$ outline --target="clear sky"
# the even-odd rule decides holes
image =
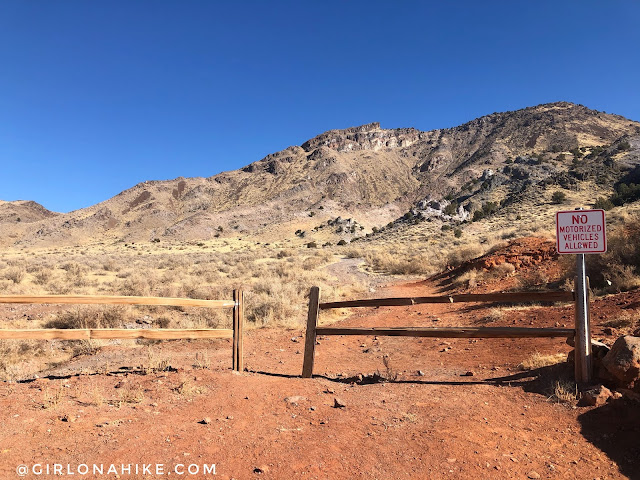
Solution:
[[[323,131],[379,121],[383,128],[414,127],[423,130],[455,126],[485,114],[562,100],[640,120],[640,0],[439,1],[307,0],[286,1],[140,0],[1,0],[0,5],[0,200],[34,200],[55,211],[68,211],[96,204],[142,181],[211,175],[243,166],[290,145],[298,145]]]

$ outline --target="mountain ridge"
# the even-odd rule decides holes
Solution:
[[[395,219],[424,200],[446,201],[469,182],[486,182],[488,171],[500,173],[504,186],[512,176],[504,175],[504,169],[517,158],[546,158],[540,169],[522,162],[519,168],[533,170],[525,174],[536,177],[542,171],[543,180],[570,170],[571,164],[565,157],[578,148],[592,149],[628,138],[633,147],[621,162],[629,167],[637,164],[636,138],[640,138],[640,123],[613,114],[609,114],[566,102],[555,102],[513,111],[496,113],[474,119],[460,126],[423,132],[414,128],[383,129],[378,122],[322,133],[297,146],[290,146],[239,169],[211,176],[142,182],[98,204],[66,214],[59,214],[22,225],[11,235],[0,235],[0,245],[75,244],[91,241],[147,241],[159,239],[205,240],[220,236],[243,234],[272,239],[290,237],[295,226],[307,227],[335,217],[356,217],[366,231]]]

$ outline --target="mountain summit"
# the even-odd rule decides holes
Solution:
[[[354,217],[367,230],[395,219],[421,202],[457,199],[468,204],[493,188],[516,182],[522,188],[544,181],[560,182],[574,166],[571,153],[577,149],[614,148],[610,156],[623,171],[639,163],[640,123],[566,102],[559,102],[481,117],[457,127],[423,132],[413,128],[383,129],[378,122],[342,130],[330,130],[303,143],[269,155],[239,170],[221,173],[210,178],[179,178],[174,180],[144,182],[92,207],[19,225],[14,224],[0,236],[0,244],[80,243],[91,241],[147,241],[158,239],[204,240],[233,233],[275,239],[291,236],[296,226],[305,227],[339,217]],[[614,150],[621,141],[630,146],[628,150]]]

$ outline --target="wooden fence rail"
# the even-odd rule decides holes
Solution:
[[[181,298],[146,297],[126,296],[44,295],[37,296],[23,295],[0,295],[0,304],[63,304],[80,305],[84,304],[172,306],[187,307],[203,307],[215,309],[233,308],[233,329],[67,329],[0,329],[0,339],[84,340],[95,339],[192,339],[215,338],[232,338],[233,349],[232,366],[235,371],[243,371],[244,292],[237,288],[233,293],[233,300],[208,300]]]
[[[311,378],[313,374],[316,340],[317,335],[364,335],[454,338],[517,338],[566,337],[575,335],[575,329],[561,328],[486,327],[344,327],[317,327],[319,310],[341,308],[393,306],[408,306],[422,304],[472,302],[506,303],[549,302],[576,302],[574,292],[555,291],[541,292],[519,292],[418,297],[371,299],[319,303],[320,291],[319,287],[312,287],[310,292],[302,376],[304,378]]]

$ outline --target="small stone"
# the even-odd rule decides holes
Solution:
[[[342,400],[337,397],[334,397],[334,403],[333,408],[342,408],[346,407],[346,405]]]
[[[417,372],[417,376],[424,376],[425,374],[422,370],[418,370]]]
[[[295,336],[291,338],[291,341],[296,343],[299,342],[299,337]]]
[[[473,376],[476,374],[472,371],[468,371],[461,375],[462,376]]]
[[[206,417],[199,422],[197,423],[204,424],[210,424],[212,421],[210,417]]]
[[[336,392],[332,389],[328,388],[326,389],[325,389],[323,393],[332,394],[333,394]]]
[[[535,479],[539,479],[541,478],[540,473],[539,475],[536,471],[532,471],[527,474],[527,478],[535,480]]]

